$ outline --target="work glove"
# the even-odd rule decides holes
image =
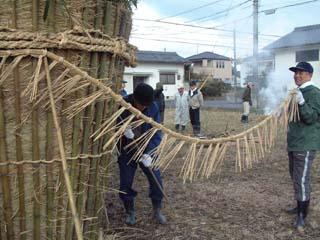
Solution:
[[[125,129],[124,134],[124,136],[129,139],[133,139],[135,135],[134,134],[131,127],[129,126]]]
[[[142,163],[145,167],[150,167],[152,163],[152,159],[150,155],[148,154],[143,154],[140,159],[140,163],[141,161]]]
[[[301,90],[297,88],[295,91],[296,95],[295,98],[296,102],[300,105],[303,105],[305,102],[305,100],[301,91],[299,91]]]

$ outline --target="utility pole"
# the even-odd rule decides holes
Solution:
[[[258,18],[259,4],[259,0],[253,0],[253,83],[255,84],[256,92],[255,90],[256,93],[259,91],[260,85],[259,80],[258,61]],[[259,99],[258,94],[256,94],[256,98],[257,102],[257,108],[259,105]]]
[[[236,48],[236,30],[235,25],[234,23],[233,38],[233,43],[234,47],[233,50],[234,50],[233,69],[234,86],[234,100],[236,104],[237,100],[237,65]]]

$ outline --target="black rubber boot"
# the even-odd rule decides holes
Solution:
[[[245,117],[247,116],[243,115],[241,117],[241,123],[245,123]]]
[[[184,132],[186,128],[186,126],[182,125],[181,126],[181,132]]]
[[[298,201],[298,211],[296,220],[294,224],[294,227],[298,229],[303,229],[303,228],[305,224],[305,220],[308,214],[309,200],[307,201]]]
[[[161,212],[161,201],[153,200],[152,199],[153,211],[153,216],[156,221],[160,224],[165,224],[167,222],[166,218]]]
[[[298,207],[293,207],[295,208],[290,208],[285,210],[286,213],[292,215],[299,213],[298,212]]]
[[[177,124],[175,126],[176,131],[179,131],[180,126],[181,125]]]
[[[136,216],[134,208],[134,202],[132,201],[124,201],[124,205],[126,213],[125,223],[128,225],[132,225],[136,224]]]

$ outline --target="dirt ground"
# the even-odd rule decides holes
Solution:
[[[274,149],[259,163],[255,164],[253,168],[242,173],[234,173],[234,152],[228,152],[220,173],[208,179],[198,180],[194,182],[183,184],[178,175],[183,158],[179,158],[173,165],[163,173],[164,185],[169,201],[165,201],[163,211],[169,222],[165,225],[159,225],[152,219],[151,210],[151,203],[148,197],[148,183],[141,170],[137,171],[134,187],[139,193],[136,200],[137,224],[133,227],[126,226],[123,222],[124,218],[124,212],[116,190],[111,190],[106,195],[106,202],[108,210],[109,225],[105,237],[107,239],[144,239],[167,240],[207,239],[216,240],[228,239],[233,240],[243,239],[247,240],[262,239],[270,240],[277,239],[320,239],[320,176],[319,172],[320,164],[320,154],[314,162],[312,176],[312,184],[313,188],[310,212],[304,234],[298,233],[292,226],[294,217],[286,214],[283,210],[294,204],[292,185],[289,178],[285,139],[285,135],[281,134]],[[203,121],[210,122],[215,121],[216,127],[206,126],[205,131],[209,134],[220,132],[224,132],[226,123],[232,118],[238,117],[239,113],[218,111],[214,110],[203,115]],[[114,189],[118,189],[118,172],[116,163],[110,177],[110,186]],[[234,129],[234,132],[238,132],[247,127],[239,124],[238,119],[230,121],[229,129]],[[262,118],[259,116],[252,116],[252,125]],[[165,122],[168,126],[172,124],[169,120]],[[173,113],[169,111],[168,116]],[[213,120],[213,116],[218,118]]]

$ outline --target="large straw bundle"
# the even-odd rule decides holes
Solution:
[[[101,193],[106,183],[104,178],[110,159],[109,149],[102,150],[102,145],[109,140],[107,135],[95,142],[89,137],[99,128],[102,121],[116,109],[114,102],[102,97],[95,86],[81,83],[82,76],[72,74],[68,68],[60,64],[64,59],[77,66],[93,77],[98,78],[103,85],[110,86],[116,91],[120,85],[125,65],[134,65],[134,56],[135,48],[127,43],[131,28],[131,15],[127,8],[128,1],[74,0],[57,1],[53,0],[0,0],[0,49],[5,50],[0,57],[0,207],[0,239],[48,239],[97,238],[98,219],[104,211]],[[33,56],[33,49],[46,49],[57,54],[59,60],[47,59],[45,54]],[[67,109],[74,104],[89,106],[82,111]],[[22,49],[19,55],[15,54],[16,49]]]

